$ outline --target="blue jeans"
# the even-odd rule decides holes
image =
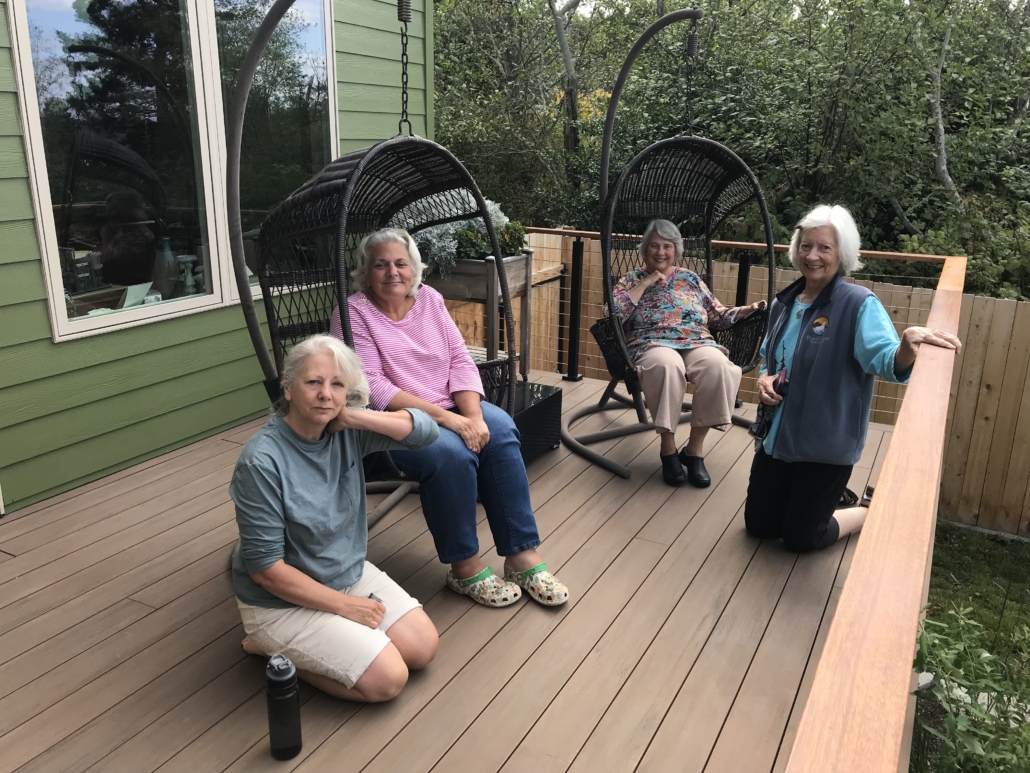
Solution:
[[[520,450],[519,435],[512,419],[505,411],[487,402],[482,402],[482,414],[491,434],[488,444],[479,454],[471,452],[457,433],[441,427],[439,439],[420,451],[390,451],[398,468],[420,484],[420,496],[424,514],[441,562],[449,564],[475,557],[479,552],[476,525],[476,505],[477,493],[484,506],[498,554],[508,556],[539,546],[540,540],[531,505],[528,481]]]

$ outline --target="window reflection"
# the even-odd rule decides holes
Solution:
[[[292,192],[332,160],[324,8],[322,0],[299,0],[279,24],[264,54],[248,99],[242,144],[240,180],[241,212],[248,269],[257,273],[257,242],[261,221]],[[272,2],[251,0],[214,0],[224,107],[228,111],[235,85],[235,78],[249,45]]]
[[[27,0],[30,42],[68,317],[82,317],[211,292],[210,252],[205,215],[192,69],[189,57],[189,23],[184,5],[170,0]]]

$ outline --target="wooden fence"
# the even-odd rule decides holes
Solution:
[[[1030,537],[1030,325],[1030,304],[963,294],[959,335],[966,346],[956,363],[951,388],[939,509],[941,517],[992,530]],[[531,367],[542,370],[566,372],[568,331],[561,315],[560,283],[554,280],[562,266],[570,273],[573,237],[549,233],[529,233],[529,245],[534,251],[534,278],[531,341]],[[610,378],[589,328],[601,314],[604,301],[600,247],[596,239],[585,239],[578,371],[586,377],[606,380]],[[858,281],[873,290],[888,311],[899,333],[907,327],[926,323],[934,295],[933,290],[913,286]],[[894,424],[907,387],[877,380],[871,417],[874,422]],[[474,304],[454,304],[452,310],[469,343],[482,344],[482,307]],[[712,289],[723,303],[733,304],[737,285],[737,264],[716,261]],[[763,299],[767,285],[767,269],[756,265],[750,271],[748,303]],[[747,402],[757,402],[756,370],[743,378],[739,396]],[[800,276],[795,270],[777,269],[777,289],[782,289]]]

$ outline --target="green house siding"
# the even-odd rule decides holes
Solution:
[[[334,11],[338,92],[338,118],[341,153],[369,146],[377,141],[397,134],[401,102],[400,39],[395,0],[335,0]],[[408,28],[409,84],[408,110],[414,133],[433,138],[433,77],[432,0],[412,0],[412,21]]]
[[[260,374],[238,305],[58,344],[53,343],[18,107],[6,0],[0,0],[0,485],[8,512],[243,422],[268,410]],[[400,39],[394,2],[381,0],[337,0],[334,8],[339,122],[341,152],[369,145],[396,134],[400,100]],[[423,0],[414,0],[413,22],[409,27],[410,88],[409,112],[415,131],[424,135],[432,123],[432,16]]]

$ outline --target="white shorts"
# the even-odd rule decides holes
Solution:
[[[335,614],[302,607],[276,608],[252,606],[237,599],[244,629],[255,645],[268,654],[281,653],[291,660],[297,669],[331,678],[351,688],[390,641],[385,632],[404,615],[421,605],[393,580],[366,560],[361,578],[353,585],[343,590],[344,594],[366,597],[373,592],[387,608],[380,626],[374,629]]]

